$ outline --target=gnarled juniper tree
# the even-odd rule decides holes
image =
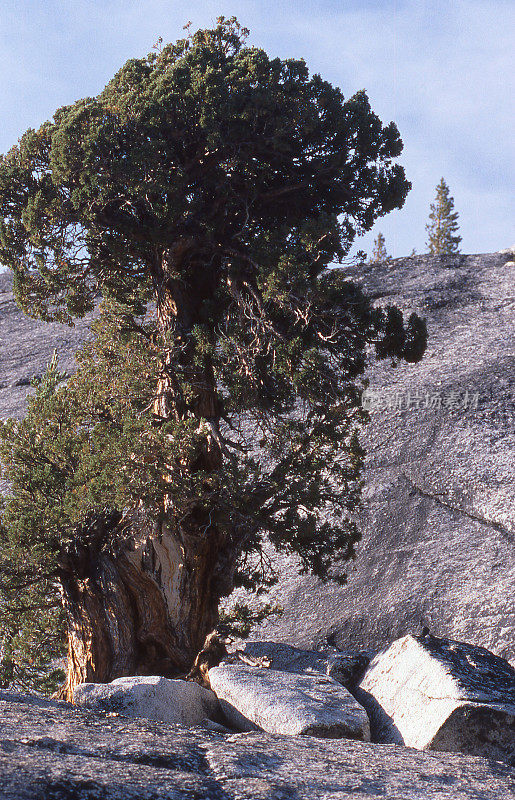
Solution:
[[[15,559],[4,569],[3,590],[14,592],[19,580],[42,581],[52,601],[61,592],[68,633],[68,675],[65,696],[81,681],[106,681],[128,673],[181,674],[190,668],[208,633],[217,625],[219,601],[237,584],[255,588],[262,579],[262,538],[265,532],[275,547],[298,555],[303,567],[324,579],[338,578],[360,535],[353,515],[359,503],[362,455],[356,432],[365,415],[360,406],[360,381],[371,345],[379,356],[418,361],[425,347],[425,326],[415,314],[405,323],[397,308],[374,309],[359,287],[328,266],[345,258],[356,234],[369,230],[377,217],[403,205],[409,186],[402,168],[393,162],[403,147],[395,124],[383,127],[362,91],[345,101],[339,89],[309,73],[303,60],[280,60],[246,44],[247,31],[234,20],[219,19],[214,30],[202,30],[145,58],[128,61],[99,95],[62,108],[37,131],[29,130],[0,163],[1,260],[12,269],[17,300],[28,315],[67,322],[93,308],[97,295],[105,297],[95,336],[79,357],[78,372],[64,385],[48,374],[24,421],[4,425],[1,456],[13,492],[4,511],[2,535]]]

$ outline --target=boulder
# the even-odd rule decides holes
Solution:
[[[389,797],[420,800],[511,800],[515,797],[515,775],[508,765],[462,754],[427,753],[393,745],[373,744],[349,740],[329,740],[258,733],[225,736],[202,728],[188,729],[178,725],[95,713],[63,703],[51,703],[34,696],[0,692],[1,739],[0,744],[0,797],[4,800],[78,799],[87,800],[235,800],[294,800],[384,800]]]
[[[361,682],[356,695],[369,711],[374,739],[400,743],[419,749],[462,752],[515,762],[515,671],[508,662],[482,648],[426,634],[419,636],[409,635],[398,640],[373,659]]]
[[[246,731],[259,729],[272,733],[295,735],[310,735],[325,738],[349,738],[368,741],[370,737],[369,721],[365,711],[348,691],[331,678],[322,674],[296,674],[244,665],[228,664],[209,669],[210,685],[217,695],[228,721],[237,728]]]
[[[229,645],[229,652],[236,657],[240,654],[245,658],[262,662],[274,670],[298,674],[305,673],[319,673],[326,674],[329,662],[334,653],[334,649],[323,651],[305,650],[281,642],[267,641],[238,641],[232,645]]]
[[[235,657],[240,653],[243,657],[265,662],[262,664],[276,670],[297,674],[306,674],[319,673],[326,674],[347,688],[353,687],[362,676],[371,659],[375,653],[368,651],[342,651],[335,648],[318,650],[304,650],[282,642],[266,641],[239,641],[230,647],[230,651]]]
[[[189,726],[201,724],[206,719],[218,720],[220,716],[219,704],[213,692],[191,681],[166,679],[158,676],[121,677],[108,684],[89,683],[80,685],[75,689],[73,701],[75,705],[98,711],[115,712],[128,717],[138,717]]]

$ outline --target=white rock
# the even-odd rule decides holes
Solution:
[[[97,711],[116,712],[127,717],[138,717],[190,726],[197,725],[208,719],[217,720],[220,716],[219,704],[213,692],[189,681],[168,679],[158,676],[133,676],[119,678],[108,684],[87,683],[78,686],[74,692],[73,703]]]
[[[511,761],[515,760],[515,671],[509,663],[483,648],[433,636],[413,636],[409,635],[395,641],[391,646],[373,659],[359,686],[357,696],[369,711],[374,738],[380,741],[392,741],[419,749],[461,752]]]
[[[347,690],[331,678],[320,674],[295,674],[244,665],[230,664],[212,668],[209,672],[210,682],[230,723],[242,730],[260,729],[271,733],[297,735],[309,735],[326,738],[351,738],[369,742],[370,734],[368,718],[365,711]]]

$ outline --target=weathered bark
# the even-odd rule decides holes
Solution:
[[[220,664],[221,661],[229,655],[226,647],[226,643],[215,631],[207,636],[202,650],[198,653],[192,668],[186,677],[209,689],[211,688],[209,677],[209,669]]]
[[[80,564],[75,562],[73,570],[62,576],[64,602],[68,618],[68,676],[60,696],[71,701],[74,687],[83,682],[108,682],[118,677],[137,674],[158,674],[167,677],[184,676],[191,668],[209,633],[217,626],[219,597],[231,591],[235,557],[234,549],[214,530],[201,531],[202,535],[195,535],[192,531],[172,532],[164,525],[145,526],[140,520],[136,539],[123,546],[116,555],[84,553]]]
[[[184,675],[189,672],[208,635],[217,625],[219,599],[232,591],[234,569],[241,542],[228,524],[220,525],[205,502],[193,502],[178,523],[175,515],[173,497],[164,496],[161,513],[166,522],[152,525],[142,519],[134,520],[132,546],[124,545],[113,555],[96,546],[76,557],[62,579],[64,602],[69,621],[68,676],[61,695],[71,701],[74,687],[83,682],[108,682],[118,677],[134,674]],[[220,406],[213,369],[207,358],[201,366],[193,366],[192,326],[199,321],[203,302],[214,290],[209,270],[198,270],[199,284],[191,264],[193,246],[190,240],[165,253],[156,263],[154,280],[158,317],[162,332],[173,331],[174,358],[180,360],[181,372],[195,389],[195,396],[186,403],[170,354],[165,355],[154,413],[164,419],[196,418],[199,424],[199,448],[186,467],[192,472],[217,473],[223,466],[223,453],[216,435]],[[187,283],[179,274],[186,267],[190,277]]]

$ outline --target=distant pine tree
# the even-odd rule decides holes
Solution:
[[[458,213],[454,211],[454,199],[449,194],[449,189],[443,177],[436,188],[436,196],[435,201],[430,207],[429,222],[426,226],[428,237],[427,246],[431,255],[446,255],[460,252],[459,245],[461,238],[457,233],[458,229]]]
[[[385,238],[383,234],[379,232],[377,237],[374,241],[374,248],[372,253],[371,262],[376,263],[387,261],[389,257],[385,245]]]

